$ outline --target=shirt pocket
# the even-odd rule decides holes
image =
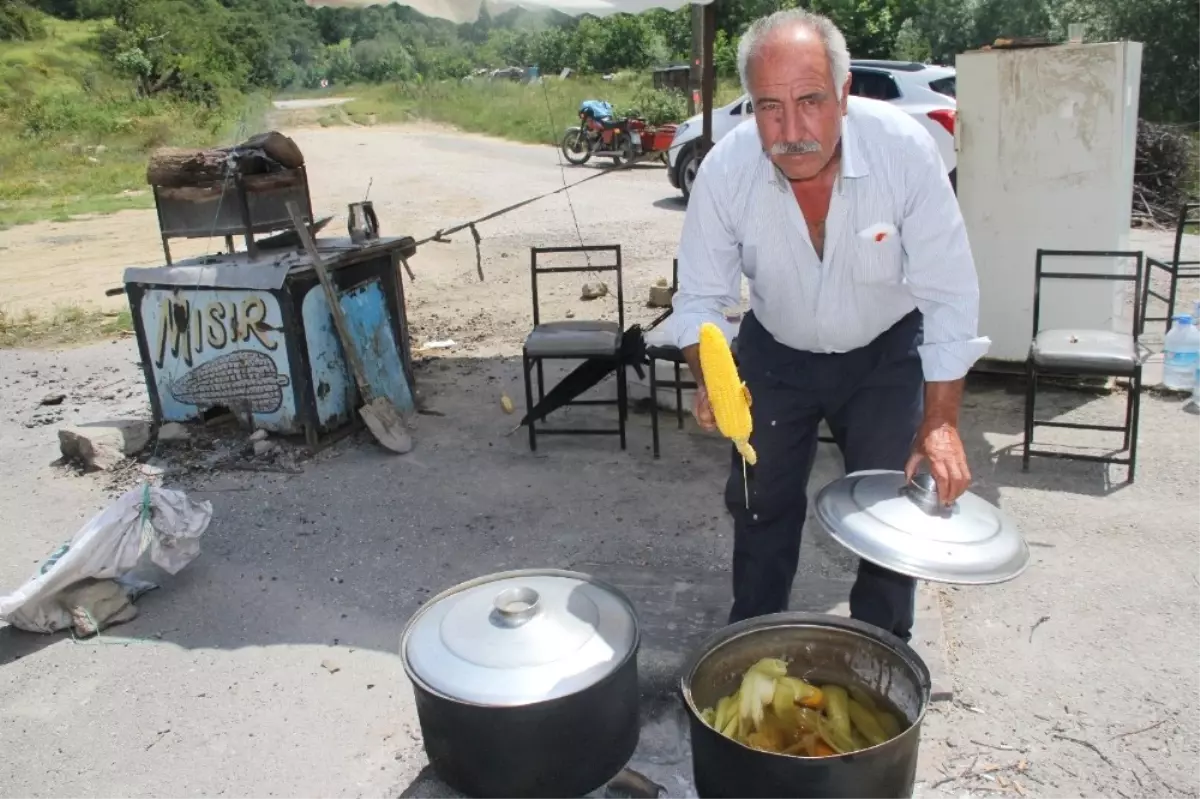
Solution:
[[[888,235],[881,240],[859,237],[856,232],[848,252],[852,260],[851,271],[855,282],[870,285],[899,285],[903,280],[903,250],[898,233]]]

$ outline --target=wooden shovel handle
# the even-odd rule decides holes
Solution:
[[[374,397],[365,375],[365,371],[353,340],[350,335],[336,290],[319,254],[295,201],[289,200],[286,204],[295,229],[305,250],[308,254],[324,290],[336,330],[340,338],[364,404],[370,404]]]

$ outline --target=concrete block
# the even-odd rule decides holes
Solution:
[[[647,306],[653,308],[668,308],[672,306],[673,290],[668,286],[653,286],[650,288]]]
[[[117,421],[66,427],[59,430],[60,451],[65,459],[82,463],[86,468],[105,470],[111,469],[126,458],[143,450],[151,439],[151,426],[149,422],[134,420]]]

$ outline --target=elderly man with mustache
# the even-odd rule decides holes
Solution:
[[[757,462],[744,485],[741,459],[735,452],[724,500],[735,522],[731,622],[786,609],[797,565],[807,507],[806,488],[815,456],[819,422],[826,419],[849,472],[867,469],[905,470],[910,476],[925,460],[947,505],[967,490],[971,476],[957,427],[965,374],[991,343],[977,335],[978,283],[962,217],[934,140],[912,117],[885,102],[850,97],[849,56],[843,36],[828,19],[802,10],[789,10],[755,21],[740,40],[739,70],[755,116],[728,134],[706,155],[694,183],[678,252],[680,285],[674,300],[673,333],[698,384],[693,411],[703,429],[716,429],[698,357],[699,327],[740,302],[742,275],[748,279],[751,306],[736,339],[739,370],[751,393]],[[851,615],[908,641],[914,617],[915,580],[863,560],[850,595]]]

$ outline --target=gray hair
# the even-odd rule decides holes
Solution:
[[[779,11],[754,21],[741,37],[738,48],[738,70],[744,91],[749,94],[748,66],[751,58],[756,55],[763,41],[771,33],[779,29],[793,25],[805,27],[817,34],[825,49],[835,88],[839,93],[849,75],[850,57],[844,36],[834,23],[828,18],[800,8]]]

